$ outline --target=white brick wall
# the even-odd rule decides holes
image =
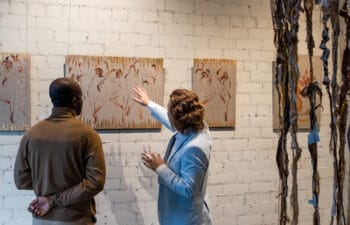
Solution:
[[[210,196],[212,217],[215,225],[270,225],[277,224],[278,216],[278,198],[279,182],[275,159],[278,134],[272,132],[272,63],[274,56],[273,35],[269,1],[263,0],[107,0],[100,1],[86,0],[75,1],[38,0],[0,2],[0,52],[28,52],[32,56],[31,74],[32,120],[33,124],[49,115],[52,107],[48,97],[48,84],[55,78],[63,76],[63,65],[66,54],[157,57],[163,58],[166,71],[165,93],[163,97],[167,98],[172,89],[179,87],[191,88],[191,71],[193,57],[214,58],[232,58],[237,60],[236,130],[215,130],[211,132],[214,146],[211,161],[208,191]],[[118,131],[100,133],[103,140],[107,166],[107,180],[105,189],[97,197],[98,225],[157,225],[156,197],[157,193],[157,179],[153,172],[140,165],[140,154],[145,146],[162,153],[171,134],[165,129],[160,132],[134,132]],[[13,181],[13,165],[17,149],[22,133],[18,132],[0,133],[0,225],[31,225],[30,215],[25,210],[28,203],[34,197],[32,192],[16,190]],[[331,203],[332,161],[328,151],[329,125],[328,98],[324,97],[324,109],[321,122],[321,141],[319,148],[321,184],[320,211],[322,223],[328,223]],[[298,134],[303,153],[300,162],[299,182],[300,224],[312,224],[312,207],[306,201],[311,198],[311,177],[310,160],[306,142],[306,132]],[[304,25],[301,21],[299,52],[306,54]],[[315,13],[314,20],[315,27],[314,33],[317,47],[320,39],[319,14]],[[315,47],[315,55],[321,52]]]

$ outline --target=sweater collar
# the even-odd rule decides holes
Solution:
[[[73,109],[65,107],[55,107],[52,109],[52,113],[50,117],[48,118],[75,118],[77,115],[76,111]]]

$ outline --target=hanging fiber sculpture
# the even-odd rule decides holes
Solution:
[[[312,20],[313,0],[304,0],[304,7],[306,15],[306,27],[308,52],[310,71],[310,84],[301,91],[301,95],[309,98],[310,106],[310,110],[309,114],[310,120],[310,131],[308,137],[308,147],[311,158],[312,164],[313,173],[312,178],[312,200],[309,201],[314,206],[313,221],[313,225],[320,225],[320,218],[318,206],[319,194],[320,187],[319,186],[318,160],[317,142],[319,142],[318,124],[317,121],[316,112],[317,108],[321,106],[322,98],[322,92],[318,82],[314,80],[312,59],[313,53],[313,49],[315,45],[312,34]],[[320,104],[316,106],[316,97],[318,94],[320,97]]]
[[[313,223],[315,225],[320,225],[320,218],[318,205],[319,199],[319,193],[320,189],[319,184],[318,161],[318,157],[317,144],[320,140],[319,138],[317,118],[316,115],[316,111],[322,104],[316,105],[316,96],[319,95],[320,97],[320,102],[322,102],[322,92],[320,87],[317,81],[311,81],[306,88],[304,88],[301,92],[302,95],[309,98],[310,106],[310,110],[309,114],[310,118],[310,131],[308,137],[308,147],[311,158],[312,164],[312,171],[313,169],[312,178],[312,200],[309,201],[314,206]]]
[[[350,0],[347,0],[344,4],[342,9],[339,14],[341,16],[344,18],[346,25],[346,47],[344,51],[342,65],[342,75],[343,85],[347,84],[345,85],[347,86],[343,88],[348,91],[350,87],[350,34],[350,18],[349,14],[350,4]],[[350,209],[349,205],[350,201],[350,180],[348,180],[348,184],[347,197],[348,203],[346,219],[347,222],[350,223]],[[348,148],[350,151],[350,125],[347,130],[347,138]],[[345,95],[346,94],[345,90],[344,91],[342,87],[341,93],[342,91]],[[350,171],[350,162],[348,167]],[[347,178],[350,179],[350,177]]]
[[[288,177],[289,173],[288,168],[288,155],[286,149],[286,136],[288,132],[290,124],[289,113],[289,108],[290,106],[288,96],[288,73],[287,50],[287,35],[288,25],[285,18],[286,8],[285,2],[281,0],[270,0],[271,11],[274,28],[274,42],[277,52],[276,56],[275,79],[275,87],[277,91],[279,106],[279,125],[280,133],[276,156],[276,161],[279,173],[280,183],[280,202],[279,225],[286,225],[288,220],[287,213],[287,201],[286,199],[288,195]]]
[[[291,147],[293,151],[293,164],[292,169],[293,179],[293,183],[291,199],[291,206],[293,211],[292,224],[298,224],[298,209],[297,186],[296,180],[297,176],[297,162],[301,154],[301,149],[298,145],[296,133],[297,131],[297,119],[298,119],[296,103],[296,95],[297,83],[299,76],[299,70],[297,62],[297,45],[298,41],[297,36],[299,26],[298,21],[301,8],[301,0],[290,1],[282,0],[271,0],[271,9],[274,28],[274,44],[277,50],[275,73],[275,86],[278,95],[279,109],[279,123],[280,134],[276,156],[276,162],[278,167],[281,184],[279,225],[283,225],[288,222],[287,209],[288,183],[288,177],[289,173],[288,166],[288,155],[286,147],[287,135],[291,127]]]
[[[273,25],[274,29],[274,44],[276,48],[275,86],[277,91],[279,107],[279,137],[276,155],[276,162],[279,170],[280,188],[279,225],[286,225],[289,221],[287,214],[288,178],[289,173],[288,166],[289,162],[286,146],[288,130],[291,132],[291,145],[293,156],[292,172],[293,178],[291,199],[292,216],[291,225],[298,225],[298,214],[299,214],[297,180],[297,164],[302,151],[297,142],[297,119],[296,94],[299,71],[297,59],[297,46],[298,40],[297,35],[299,26],[298,21],[301,8],[301,0],[270,0]],[[315,4],[321,4],[323,30],[320,47],[322,51],[321,59],[323,63],[323,84],[326,89],[330,104],[331,130],[329,148],[333,156],[333,199],[330,225],[332,225],[336,216],[337,225],[346,225],[343,203],[343,186],[345,174],[345,160],[344,156],[345,146],[345,137],[348,107],[346,100],[347,93],[350,87],[350,31],[349,18],[347,9],[350,4],[350,0],[346,2],[340,14],[344,17],[347,24],[347,46],[343,54],[342,69],[342,84],[341,88],[337,85],[338,41],[340,32],[338,11],[339,7],[339,0],[315,0]],[[311,156],[313,173],[312,174],[312,200],[310,200],[314,208],[313,219],[313,225],[320,225],[320,219],[318,203],[320,187],[319,183],[317,143],[319,139],[316,111],[321,106],[321,102],[317,105],[317,95],[322,102],[322,94],[320,86],[314,78],[312,61],[313,49],[315,45],[312,35],[312,22],[313,0],[304,0],[304,7],[306,15],[307,42],[310,67],[310,84],[300,93],[304,96],[309,98],[310,104],[310,131],[308,137],[308,148]],[[332,30],[332,76],[330,81],[328,69],[328,59],[331,51],[326,47],[329,40],[329,29],[326,25],[330,19]],[[348,144],[350,141],[350,126],[348,132]],[[338,150],[338,131],[340,145]]]
[[[321,59],[323,63],[323,69],[324,73],[323,84],[326,88],[327,93],[329,98],[330,106],[331,124],[330,122],[331,133],[329,146],[331,154],[333,152],[333,169],[334,173],[333,184],[333,203],[331,213],[331,225],[333,224],[333,219],[335,214],[336,202],[336,197],[337,183],[338,185],[337,178],[337,156],[336,152],[337,144],[336,116],[334,108],[333,100],[332,95],[330,89],[330,82],[328,68],[328,59],[331,51],[327,47],[327,43],[329,40],[329,28],[327,27],[327,23],[330,17],[329,12],[329,4],[327,0],[322,0],[321,4],[323,29],[322,34],[322,39],[320,47],[323,51]]]
[[[337,225],[346,225],[343,203],[343,194],[344,172],[345,172],[344,165],[345,161],[344,156],[346,124],[346,114],[347,110],[346,99],[346,93],[348,88],[344,85],[344,73],[342,70],[343,76],[343,83],[341,91],[337,83],[338,45],[338,40],[340,31],[339,24],[339,18],[338,14],[339,8],[339,0],[330,0],[328,1],[322,1],[322,6],[323,18],[327,17],[331,19],[332,29],[332,55],[333,69],[331,82],[329,81],[328,74],[328,68],[324,67],[324,79],[323,83],[326,87],[330,102],[331,121],[330,128],[331,126],[330,151],[333,156],[333,199],[330,224],[333,225],[335,215],[336,217]],[[325,32],[327,19],[323,19],[324,30]],[[337,153],[338,137],[338,131],[340,136],[339,139],[340,145]],[[346,50],[343,57],[342,68],[346,58]],[[320,49],[324,49],[327,47],[321,43]],[[321,59],[325,60],[322,55]],[[323,34],[323,41],[325,38]],[[344,13],[344,7],[343,9],[343,15]],[[329,49],[328,54],[329,56]]]
[[[301,0],[289,1],[289,10],[287,16],[288,22],[290,26],[290,30],[288,38],[288,69],[289,85],[290,111],[289,110],[291,127],[290,131],[291,135],[291,146],[293,159],[292,164],[292,187],[291,192],[290,201],[292,212],[292,216],[291,225],[298,225],[299,208],[298,199],[297,170],[298,162],[301,156],[302,149],[299,147],[297,139],[298,122],[297,101],[297,86],[299,78],[300,73],[298,65],[298,50],[297,52],[298,39],[297,35],[299,26],[298,22],[301,9]]]
[[[350,62],[350,51],[349,46],[350,32],[350,23],[348,13],[348,3],[345,1],[343,6],[339,13],[345,20],[346,26],[346,46],[343,55],[341,68],[342,76],[342,84],[340,90],[338,101],[338,111],[339,116],[338,123],[338,130],[340,135],[339,139],[339,143],[340,141],[338,152],[339,156],[338,167],[338,183],[339,181],[337,196],[337,220],[338,224],[347,224],[346,221],[343,202],[343,194],[345,175],[345,156],[346,132],[347,118],[348,108],[347,99],[347,95],[349,88]]]

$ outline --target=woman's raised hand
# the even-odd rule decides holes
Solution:
[[[137,85],[133,87],[133,91],[137,94],[137,97],[133,97],[133,100],[137,102],[143,106],[147,106],[150,101],[151,101],[145,89],[140,85]]]

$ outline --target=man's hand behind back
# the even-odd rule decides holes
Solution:
[[[34,214],[41,217],[45,215],[49,212],[50,208],[49,202],[47,197],[43,197],[39,196],[31,202],[28,208],[29,211]]]

